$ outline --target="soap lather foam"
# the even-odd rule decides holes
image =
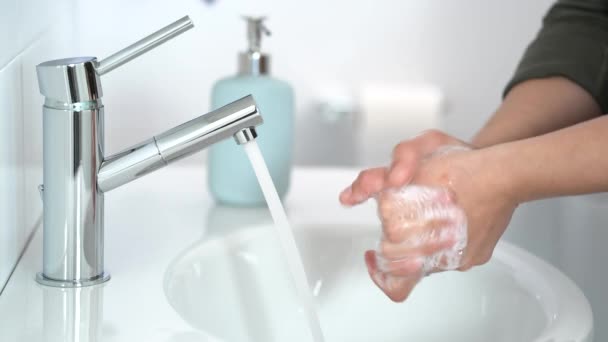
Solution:
[[[402,256],[398,259],[385,257],[380,247],[377,251],[377,260],[379,271],[387,273],[392,269],[391,263],[403,263],[404,260],[414,258],[421,261],[420,274],[416,276],[422,278],[434,270],[454,270],[461,266],[463,252],[467,244],[467,222],[465,212],[451,200],[449,190],[444,188],[411,185],[398,189],[388,189],[379,194],[376,198],[378,202],[378,213],[384,226],[390,225],[391,232],[397,235],[406,237],[400,243],[405,251],[414,251],[427,245],[443,241],[451,241],[444,248],[430,255],[420,255]],[[387,237],[383,235],[380,244],[387,242]]]

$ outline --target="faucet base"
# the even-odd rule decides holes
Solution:
[[[78,288],[82,287],[98,285],[107,282],[111,278],[109,273],[104,273],[97,277],[92,279],[82,280],[71,280],[67,281],[63,280],[58,280],[46,277],[42,272],[36,273],[36,281],[43,286],[47,286],[63,288]]]

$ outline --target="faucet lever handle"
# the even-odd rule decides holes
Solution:
[[[194,26],[188,15],[153,33],[131,45],[96,63],[96,71],[98,75],[103,75],[115,69],[137,57],[194,27]]]

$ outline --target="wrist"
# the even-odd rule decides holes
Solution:
[[[514,206],[518,206],[526,201],[526,196],[522,191],[521,183],[522,179],[516,167],[517,161],[513,156],[511,143],[507,143],[480,149],[474,151],[474,165],[478,165],[477,180],[473,180],[479,182],[479,186],[486,190],[491,192],[503,200]]]

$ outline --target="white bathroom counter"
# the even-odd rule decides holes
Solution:
[[[209,235],[221,234],[234,226],[258,219],[256,211],[218,207],[209,195],[204,167],[185,167],[181,166],[167,167],[105,195],[105,267],[112,277],[105,285],[81,289],[77,292],[41,286],[33,280],[42,267],[42,228],[38,228],[0,298],[0,342],[60,341],[62,334],[65,341],[88,341],[83,336],[91,336],[100,331],[104,341],[207,341],[181,318],[168,303],[163,288],[163,280],[167,267],[185,249]],[[375,207],[371,204],[345,210],[337,201],[338,194],[357,174],[356,170],[340,169],[298,168],[293,171],[291,189],[286,200],[286,206],[291,222],[295,224],[376,224]]]

